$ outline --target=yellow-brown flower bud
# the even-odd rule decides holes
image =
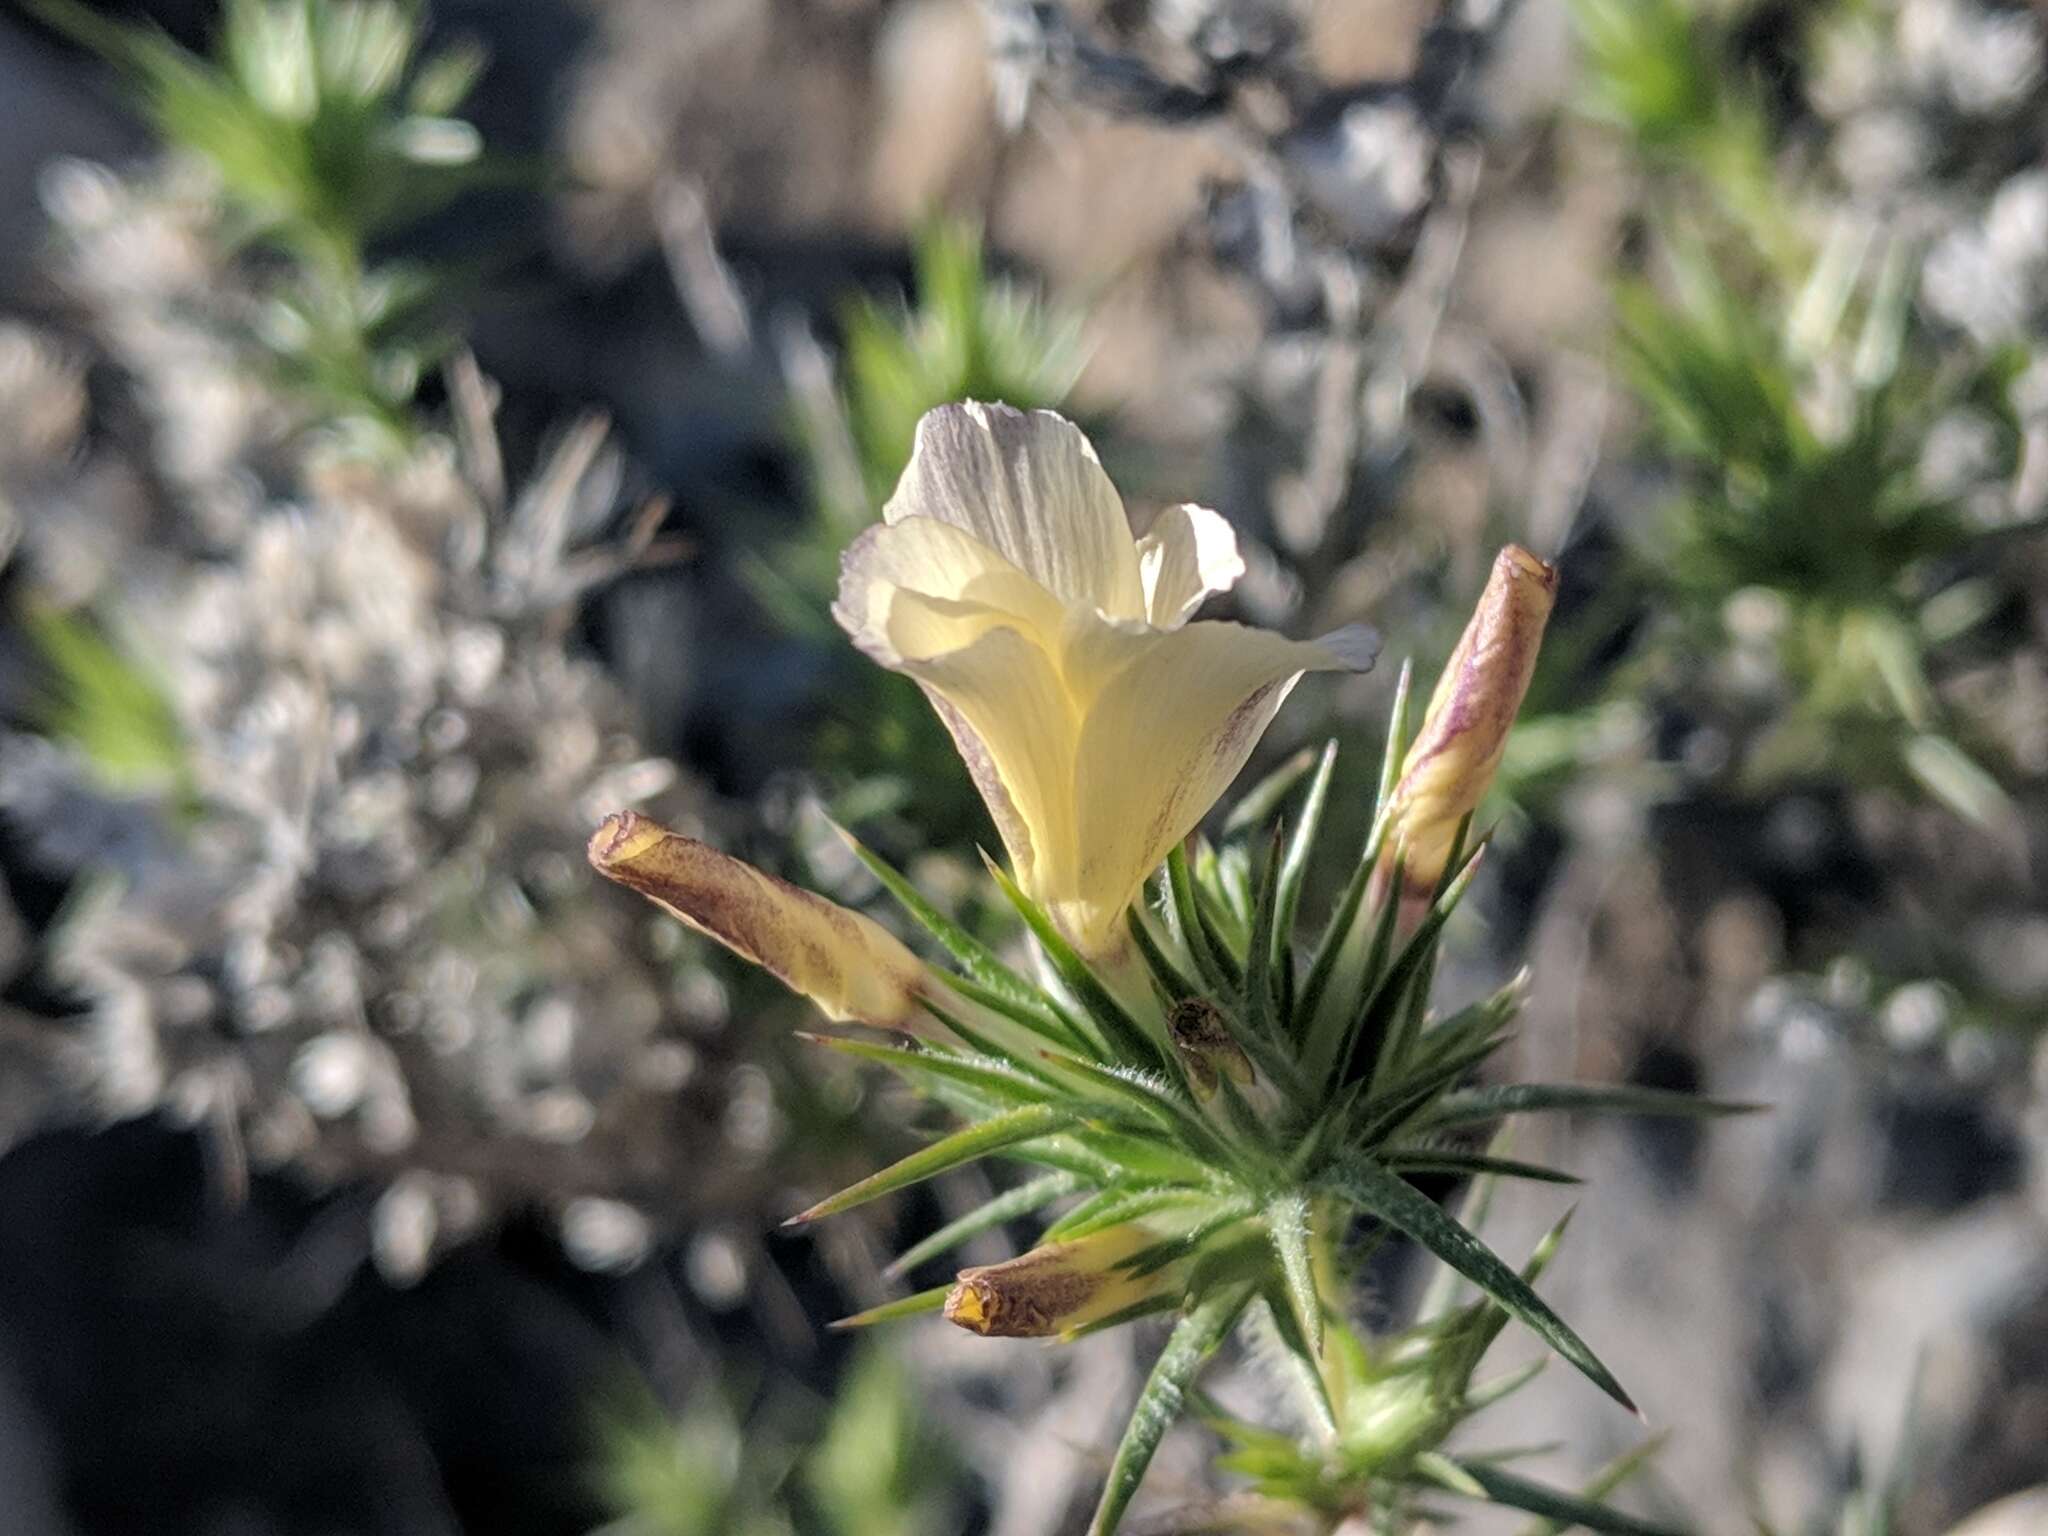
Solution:
[[[992,1337],[1044,1337],[1068,1334],[1174,1290],[1184,1281],[1183,1266],[1175,1264],[1139,1276],[1129,1271],[1129,1260],[1162,1241],[1162,1233],[1132,1221],[1068,1241],[1043,1244],[1007,1262],[962,1270],[945,1302],[944,1317],[969,1331]]]
[[[871,919],[797,887],[631,811],[609,816],[588,844],[589,861],[600,873],[645,895],[678,919],[771,973],[811,1001],[830,1019],[915,1032],[929,1022],[919,1000],[927,969],[909,949]]]
[[[1461,821],[1475,809],[1490,786],[1501,761],[1508,734],[1530,683],[1557,588],[1557,569],[1516,545],[1501,550],[1477,607],[1436,686],[1421,725],[1405,757],[1390,801],[1379,874],[1385,880],[1397,855],[1404,860],[1404,899],[1426,901],[1442,877]]]

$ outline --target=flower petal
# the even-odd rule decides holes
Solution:
[[[893,667],[906,657],[928,656],[967,645],[992,625],[1001,624],[1056,635],[1061,620],[1061,606],[1043,587],[974,535],[929,517],[914,517],[895,524],[878,524],[864,531],[843,554],[834,617],[859,648],[884,665]],[[896,597],[906,591],[926,601],[899,606]]]
[[[989,627],[970,643],[942,654],[904,658],[896,668],[920,682],[936,705],[995,820],[1021,884],[1035,895],[1070,878],[1074,865],[1074,762],[1080,722],[1074,703],[1045,647],[1013,626]],[[899,592],[893,606],[905,616],[892,621],[892,631],[909,628],[909,617],[933,601]]]
[[[1216,512],[1193,504],[1184,504],[1163,511],[1137,546],[1148,621],[1156,627],[1174,630],[1189,620],[1207,597],[1229,590],[1245,574],[1233,527]]]
[[[781,880],[637,814],[628,811],[608,818],[589,842],[588,859],[599,872],[642,893],[690,927],[713,938],[811,1000],[829,1019],[916,1031],[929,1022],[918,997],[926,975],[924,964],[903,944],[869,918]]]
[[[1115,618],[1140,619],[1146,610],[1136,550],[1120,498],[1081,430],[1055,413],[968,402],[929,411],[919,422],[912,459],[883,515],[889,525],[927,517],[971,533],[1067,605],[1093,609]]]
[[[1172,631],[1102,624],[1070,641],[1066,659],[1070,683],[1092,683],[1073,773],[1080,790],[1077,834],[1082,862],[1063,918],[1084,953],[1113,946],[1124,911],[1145,879],[1226,790],[1298,677],[1305,671],[1362,670],[1370,665],[1377,645],[1369,631],[1342,631],[1318,642],[1300,642],[1234,623],[1200,622]]]

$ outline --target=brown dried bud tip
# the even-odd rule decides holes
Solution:
[[[1069,1241],[1044,1244],[1007,1262],[962,1270],[943,1308],[946,1319],[972,1332],[991,1337],[1047,1337],[1073,1332],[1179,1286],[1180,1270],[1173,1265],[1142,1276],[1132,1275],[1124,1266],[1131,1258],[1158,1243],[1161,1234],[1136,1223],[1125,1223]]]
[[[1253,1064],[1231,1034],[1222,1012],[1204,998],[1187,998],[1175,1005],[1168,1019],[1168,1035],[1188,1073],[1197,1096],[1206,1101],[1216,1093],[1220,1073],[1228,1076],[1241,1087],[1250,1087],[1256,1077]]]

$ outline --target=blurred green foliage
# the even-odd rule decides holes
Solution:
[[[916,247],[917,307],[902,313],[863,297],[845,315],[845,395],[847,414],[868,497],[860,516],[845,532],[856,532],[872,518],[868,508],[887,500],[910,458],[918,420],[936,406],[964,399],[1005,402],[1024,410],[1062,405],[1078,376],[1083,359],[1078,317],[1051,310],[1016,286],[990,275],[980,233],[969,225],[940,223],[929,224]]]
[[[157,794],[185,804],[191,797],[190,766],[174,710],[162,686],[130,649],[120,644],[91,616],[31,603],[15,616],[43,671],[31,695],[30,712],[37,730],[76,749],[109,789],[120,794]]]
[[[124,71],[163,140],[209,165],[218,181],[231,247],[259,252],[277,263],[251,337],[314,419],[372,452],[409,442],[418,429],[407,412],[421,376],[451,343],[436,315],[452,284],[452,276],[415,261],[373,255],[374,243],[446,207],[464,191],[508,173],[485,157],[477,129],[457,114],[484,66],[481,51],[468,43],[425,52],[421,9],[398,0],[227,0],[213,58],[196,57],[153,28],[109,21],[76,0],[28,0],[34,13],[104,54]]]
[[[1694,0],[1573,0],[1572,9],[1584,70],[1583,111],[1620,129],[1654,172],[1677,173],[1696,192],[1701,192],[1760,248],[1780,256],[1797,249],[1798,238],[1776,184],[1769,125],[1732,46],[1732,22],[1739,7]],[[1651,185],[1650,194],[1670,196],[1674,187]]]
[[[2005,814],[2008,802],[1969,725],[1942,707],[1937,687],[1944,654],[1999,608],[2005,597],[1978,569],[1988,536],[1957,491],[1923,472],[1931,436],[1958,411],[1990,425],[2004,469],[2015,465],[2020,433],[2005,395],[2018,363],[1942,344],[1914,309],[1920,253],[1780,160],[1771,125],[1745,86],[1735,36],[1742,9],[1687,0],[1574,0],[1591,112],[1623,131],[1645,171],[1653,252],[1647,275],[1624,279],[1616,296],[1614,362],[1645,418],[1639,461],[1666,489],[1664,515],[1638,538],[1630,557],[1651,598],[1647,619],[1598,692],[1557,687],[1561,656],[1548,656],[1531,705],[1558,710],[1556,731],[1538,717],[1522,730],[1504,782],[1525,794],[1554,789],[1575,753],[1528,759],[1538,743],[1567,744],[1613,700],[1640,695],[1721,723],[1733,745],[1726,782],[1749,794],[1816,779],[1930,795],[1958,814],[1985,823]],[[1588,651],[1615,634],[1611,614],[1578,620]],[[1574,650],[1570,623],[1558,627],[1556,650]]]
[[[1937,363],[1915,334],[1910,303],[1915,262],[1904,241],[1844,222],[1798,287],[1737,294],[1702,246],[1677,240],[1668,247],[1669,291],[1633,283],[1619,295],[1619,364],[1649,416],[1649,444],[1670,468],[1678,492],[1650,552],[1654,570],[1685,616],[1684,641],[1759,661],[1786,695],[1740,767],[1754,788],[1805,775],[1917,785],[1962,815],[1988,821],[2004,804],[1995,780],[1952,735],[1932,682],[1938,647],[1964,634],[1996,606],[1997,595],[1956,575],[1981,533],[1952,496],[1926,486],[1919,469],[1929,434],[1944,412],[1967,407],[1997,423],[2007,463],[2017,454],[2018,428],[2003,404],[2008,368],[2003,358]]]
[[[599,1491],[618,1517],[604,1529],[613,1536],[919,1536],[939,1536],[949,1525],[951,1459],[919,1417],[914,1387],[899,1360],[872,1343],[853,1357],[810,1444],[797,1437],[803,1416],[771,1404],[742,1420],[711,1394],[678,1419],[666,1415],[651,1400],[635,1396],[629,1408],[612,1410],[600,1423]]]

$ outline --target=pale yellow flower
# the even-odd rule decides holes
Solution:
[[[1501,550],[1474,614],[1440,676],[1421,725],[1406,754],[1388,806],[1388,821],[1379,873],[1385,880],[1397,855],[1404,860],[1404,900],[1426,902],[1441,878],[1462,820],[1476,808],[1494,779],[1513,723],[1532,677],[1557,588],[1557,569],[1516,545]]]
[[[1168,509],[1142,540],[1132,538],[1122,503],[1085,436],[1059,415],[971,403],[938,408],[921,421],[911,462],[878,523],[845,552],[835,616],[866,654],[920,682],[947,725],[994,818],[1021,884],[1085,954],[1104,954],[1122,945],[1122,915],[1147,876],[1200,820],[1235,776],[1295,681],[1306,671],[1365,669],[1377,645],[1368,631],[1346,630],[1316,642],[1298,642],[1231,622],[1188,622],[1206,597],[1228,589],[1245,571],[1229,524],[1195,505]]]
[[[1131,1272],[1129,1262],[1162,1241],[1163,1234],[1143,1224],[1130,1221],[1069,1241],[1046,1243],[1006,1262],[961,1270],[944,1304],[944,1317],[964,1329],[991,1337],[1047,1337],[1067,1334],[1178,1290],[1186,1283],[1186,1263],[1170,1263],[1143,1275]]]
[[[790,884],[633,812],[610,816],[591,839],[587,856],[599,872],[642,893],[693,929],[710,936],[812,1001],[827,1018],[917,1033],[928,1031],[934,1022],[921,1001],[932,981],[928,968],[909,949],[871,919]]]

